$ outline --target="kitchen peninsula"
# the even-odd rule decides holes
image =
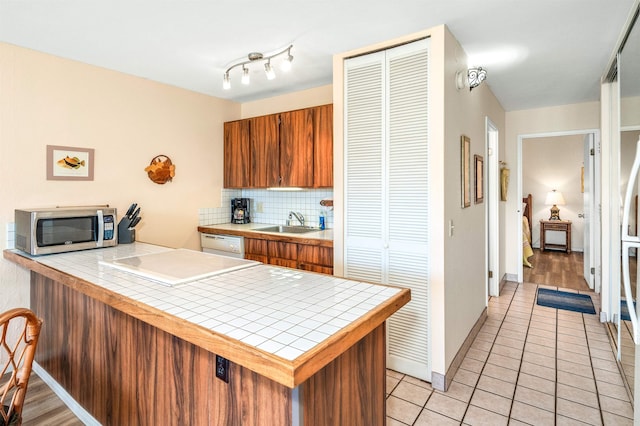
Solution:
[[[410,290],[369,284],[325,275],[255,263],[246,267],[171,286],[106,265],[116,259],[165,253],[173,249],[139,243],[108,248],[36,257],[5,249],[3,257],[31,270],[31,308],[45,321],[35,360],[81,405],[102,424],[279,425],[385,425],[385,320],[410,300]],[[217,366],[225,370],[228,382],[216,377]]]

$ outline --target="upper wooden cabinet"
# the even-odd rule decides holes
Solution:
[[[281,181],[279,186],[288,187],[313,187],[313,177],[314,171],[312,166],[314,155],[314,113],[313,109],[304,109],[280,114],[280,161],[279,165]]]
[[[333,110],[331,104],[225,123],[225,160],[224,181],[225,187],[238,188],[299,187],[310,188],[333,187]]]
[[[246,120],[251,123],[250,151],[251,155],[250,164],[251,182],[247,187],[263,188],[279,186],[280,178],[280,173],[278,168],[280,151],[279,144],[280,135],[279,130],[279,114],[273,114],[271,115],[256,117]]]
[[[228,188],[243,188],[251,185],[250,154],[250,123],[246,120],[229,122],[224,123],[224,186]]]
[[[333,104],[313,108],[314,118],[314,179],[313,186],[317,188],[322,187],[333,187]]]

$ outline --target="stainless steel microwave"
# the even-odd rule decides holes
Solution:
[[[32,255],[48,254],[113,246],[117,245],[116,209],[102,206],[84,206],[78,207],[41,208],[37,209],[15,209],[15,244],[16,248]]]

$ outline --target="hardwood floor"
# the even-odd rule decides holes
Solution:
[[[23,426],[49,425],[66,426],[84,425],[52,390],[33,371],[30,377],[23,410]]]
[[[528,259],[534,268],[523,267],[523,278],[524,282],[539,284],[550,285],[584,291],[590,291],[590,290],[583,276],[583,254],[579,252],[573,252],[569,254],[563,252],[546,250],[542,252],[538,249],[534,249],[534,255]]]

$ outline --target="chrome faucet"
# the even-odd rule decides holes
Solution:
[[[300,224],[300,226],[304,226],[304,216],[300,213],[299,212],[297,213],[293,211],[290,211],[289,214],[287,224],[290,226],[294,216],[298,221]]]

